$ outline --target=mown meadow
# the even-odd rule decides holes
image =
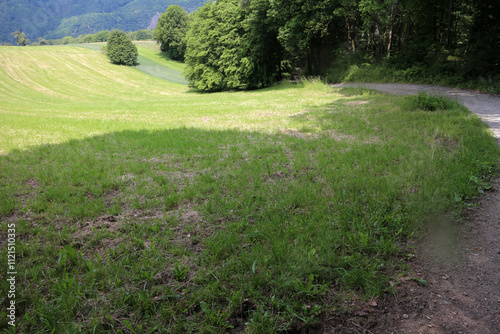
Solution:
[[[472,198],[488,188],[488,180],[497,167],[498,149],[485,124],[456,102],[438,100],[439,110],[426,110],[437,100],[424,96],[410,98],[380,94],[360,89],[334,89],[314,79],[295,84],[284,83],[266,89],[207,94],[145,74],[137,69],[111,65],[102,52],[78,47],[56,46],[32,48],[0,47],[0,264],[6,269],[8,224],[16,224],[16,329],[8,325],[6,316],[8,281],[0,279],[0,327],[5,332],[42,333],[271,333],[318,329],[328,319],[345,313],[353,298],[364,302],[392,297],[400,276],[408,277],[406,262],[413,255],[415,242],[433,225],[456,220]],[[143,58],[170,66],[150,44],[138,48]],[[173,64],[179,71],[183,64]]]

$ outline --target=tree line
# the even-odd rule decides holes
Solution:
[[[308,75],[329,77],[333,80],[339,79],[338,73],[348,70],[351,65],[384,64],[395,70],[405,71],[409,75],[424,75],[436,73],[465,80],[481,76],[498,77],[500,72],[500,3],[496,0],[253,0],[218,0],[207,3],[197,11],[188,16],[182,8],[168,9],[161,17],[154,36],[162,45],[162,50],[179,59],[184,59],[187,65],[186,76],[192,86],[207,91],[216,91],[234,89],[254,89],[268,86],[287,77],[299,67]]]
[[[80,35],[74,39],[72,36],[66,36],[62,38],[56,39],[50,39],[38,38],[38,42],[32,42],[27,38],[25,33],[18,30],[11,34],[15,40],[17,45],[22,46],[30,45],[31,46],[56,45],[76,44],[89,43],[103,42],[107,42],[111,32],[106,30],[93,34]],[[137,30],[139,31],[125,32],[125,33],[128,38],[132,40],[140,41],[145,40],[152,40],[153,36],[154,30]],[[8,43],[3,44],[6,45],[13,45]]]

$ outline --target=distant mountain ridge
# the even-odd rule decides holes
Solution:
[[[90,34],[105,30],[120,29],[126,31],[135,31],[141,29],[148,29],[157,13],[163,13],[169,5],[176,4],[190,12],[194,11],[204,4],[205,0],[40,0],[36,1],[30,0],[0,0],[0,42],[14,42],[12,32],[19,30],[25,33],[31,41],[37,41],[38,37],[49,38],[60,38],[66,36],[76,37],[82,34]]]

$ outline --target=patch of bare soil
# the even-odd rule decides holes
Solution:
[[[155,220],[161,224],[163,229],[169,229],[175,234],[175,238],[171,242],[184,246],[193,252],[200,252],[204,249],[204,245],[200,242],[207,233],[213,233],[203,225],[203,217],[197,212],[191,209],[188,204],[181,209],[165,212],[161,211],[153,212],[145,212],[138,210],[128,212],[122,215],[105,215],[89,221],[85,221],[80,223],[77,230],[73,235],[76,244],[83,245],[94,235],[99,231],[104,230],[110,233],[101,238],[92,251],[97,254],[104,260],[106,250],[115,248],[124,241],[119,232],[130,224],[135,224],[147,221]],[[178,223],[172,226],[167,226],[164,219],[171,219],[178,220]],[[144,245],[148,250],[151,246],[151,241],[145,240]],[[85,253],[84,258],[90,258],[91,253]],[[2,232],[0,230],[0,237]]]
[[[350,102],[345,102],[346,105],[361,105],[369,103],[369,101],[348,101]]]
[[[410,263],[412,274],[408,277],[401,278],[397,285],[397,294],[386,298],[371,307],[369,303],[360,303],[354,306],[354,310],[337,319],[332,319],[323,326],[321,333],[384,333],[401,334],[405,333],[438,334],[476,334],[500,333],[500,178],[498,177],[492,182],[493,188],[481,197],[476,205],[467,212],[464,220],[458,224],[450,217],[436,217],[436,229],[432,230],[420,247],[420,251]]]

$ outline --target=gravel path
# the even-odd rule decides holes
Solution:
[[[493,189],[478,199],[478,204],[468,211],[463,222],[459,225],[450,217],[438,217],[435,228],[421,246],[420,251],[410,264],[415,276],[427,281],[428,285],[424,287],[413,280],[400,280],[397,296],[381,303],[365,317],[354,317],[347,322],[355,326],[346,333],[426,333],[433,334],[472,333],[476,334],[500,333],[500,177],[492,181]],[[482,118],[490,127],[500,146],[500,96],[444,87],[406,84],[338,84],[333,87],[362,87],[394,94],[409,95],[424,91],[430,94],[444,95],[455,99]],[[330,333],[337,333],[337,331],[326,330]]]

